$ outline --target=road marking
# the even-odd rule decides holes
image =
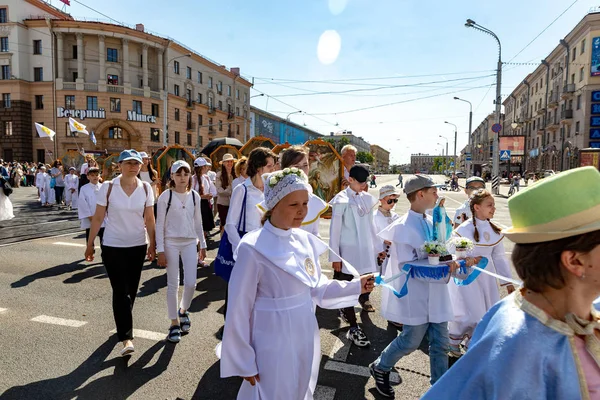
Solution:
[[[45,315],[41,315],[31,319],[31,321],[44,323],[72,327],[77,328],[87,324],[87,321],[82,321],[59,318]]]
[[[325,273],[332,273],[335,271],[328,269],[322,269],[321,271]]]
[[[370,372],[368,367],[361,366],[334,361],[327,361],[324,368],[326,370],[367,377],[371,377]],[[390,382],[395,383],[400,383],[400,378],[397,372],[390,372]]]
[[[338,361],[345,362],[348,356],[351,346],[351,342],[346,337],[345,333],[340,333],[336,339],[334,344],[329,354],[330,359]]]
[[[156,332],[144,330],[135,329],[134,328],[133,333],[134,338],[141,338],[151,340],[160,341],[166,338],[167,334],[165,333]],[[116,328],[109,332],[112,334],[116,333]]]
[[[315,389],[314,396],[314,400],[333,400],[335,396],[336,389],[334,388],[325,386],[317,385]]]
[[[0,313],[3,313],[7,311],[9,309],[5,308],[0,308]]]
[[[86,244],[67,242],[62,242],[58,241],[60,242],[54,242],[53,245],[67,246],[72,247],[79,247],[83,248],[88,246]],[[99,249],[102,247],[98,246],[95,246],[95,249]]]

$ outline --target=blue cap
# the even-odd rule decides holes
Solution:
[[[123,161],[131,160],[135,160],[139,162],[140,164],[143,163],[140,153],[133,149],[128,149],[130,150],[123,150],[120,154],[118,160],[119,163]]]

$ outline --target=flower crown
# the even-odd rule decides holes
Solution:
[[[268,185],[272,188],[276,186],[282,179],[289,175],[295,175],[305,181],[307,180],[306,176],[303,171],[295,167],[285,168],[272,174],[269,179]]]

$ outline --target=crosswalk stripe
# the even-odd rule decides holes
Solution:
[[[367,377],[371,377],[368,367],[361,366],[334,361],[327,361],[324,368],[326,370]],[[390,382],[395,383],[400,383],[400,378],[397,372],[390,372]]]
[[[73,320],[55,317],[45,315],[41,315],[31,319],[31,321],[44,323],[72,327],[77,328],[87,324],[87,321],[83,321]]]
[[[325,386],[317,385],[315,389],[314,396],[314,400],[333,400],[335,396],[336,390],[335,388]]]
[[[351,342],[346,338],[345,333],[340,333],[336,339],[334,344],[329,354],[330,359],[338,361],[345,362],[348,356],[351,346]]]
[[[160,341],[166,338],[167,334],[165,333],[156,332],[144,330],[135,329],[134,328],[133,333],[134,338],[141,338],[151,340]],[[116,328],[109,332],[112,334],[116,333]]]
[[[9,309],[5,308],[0,308],[0,313],[3,313],[7,311]]]

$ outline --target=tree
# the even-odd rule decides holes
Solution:
[[[448,168],[447,165],[447,159],[444,157],[435,157],[434,160],[433,167],[433,171],[439,172],[442,173]]]
[[[334,137],[329,137],[325,139],[323,139],[327,142],[331,143],[335,150],[339,153],[344,146],[348,144],[350,144],[350,140],[347,137],[343,136],[335,136],[339,139],[335,139]]]
[[[356,160],[360,163],[367,164],[371,164],[374,160],[374,158],[372,154],[368,152],[359,151],[356,155]]]

